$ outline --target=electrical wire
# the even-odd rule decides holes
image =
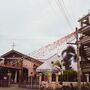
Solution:
[[[48,3],[55,15],[59,17],[59,13],[58,15],[55,9],[52,5],[52,2],[49,0],[48,1]]]
[[[72,24],[71,23],[67,15],[66,14],[65,8],[63,7],[61,2],[59,1],[61,0],[58,0],[58,2],[55,0],[56,3],[59,8],[62,12],[63,16],[64,14],[64,18],[65,18],[70,29],[73,30]]]
[[[65,6],[63,6],[62,2],[59,1],[61,0],[58,0],[58,1],[60,5],[58,6],[60,6],[65,17],[65,19],[66,19],[68,24],[72,31],[72,28],[73,30],[72,25],[68,17],[68,13],[66,11]]]
[[[67,12],[67,15],[71,21],[73,21],[73,19],[71,15],[69,14],[68,9],[67,9],[65,4],[64,1],[65,0],[60,0],[62,1],[63,9],[64,7],[66,14]],[[69,4],[70,4],[70,3],[69,2]],[[73,24],[74,23],[72,23],[72,24]]]

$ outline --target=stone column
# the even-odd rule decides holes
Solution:
[[[40,87],[40,86],[42,83],[41,79],[42,81],[42,74],[40,72],[39,77],[39,89]]]
[[[8,84],[10,87],[11,79],[11,73],[12,72],[8,71]]]
[[[30,82],[31,71],[32,70],[28,69],[28,82]]]
[[[58,73],[56,73],[56,83],[58,83]]]
[[[15,75],[14,82],[17,83],[17,72],[16,70]]]
[[[19,70],[19,85],[21,85],[22,77],[22,70]]]
[[[51,84],[52,78],[52,76],[51,71],[48,76],[49,80],[50,85]]]
[[[89,82],[89,74],[84,74],[86,75],[86,80],[88,84]]]

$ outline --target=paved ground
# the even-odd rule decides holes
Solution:
[[[30,89],[20,88],[16,85],[9,87],[0,87],[0,90],[36,90],[34,89]]]
[[[15,87],[9,87],[7,88],[0,88],[0,90],[36,90],[34,89],[28,89]]]
[[[0,88],[0,90],[29,90],[27,89],[20,88],[14,87],[9,87],[7,88]]]

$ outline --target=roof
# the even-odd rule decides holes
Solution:
[[[89,15],[90,17],[90,11],[89,13],[78,20],[78,22],[79,22],[88,17]]]
[[[5,53],[6,54],[1,55],[1,58],[4,58],[13,53],[19,56],[20,57],[24,58],[33,62],[43,63],[37,59],[34,58],[24,54],[19,52],[15,50],[11,50]]]
[[[48,71],[52,71],[52,69],[51,65],[46,62],[46,63],[43,64],[39,66],[36,70],[38,72]]]
[[[45,63],[39,66],[36,70],[38,72],[48,72],[46,71],[53,72],[57,72],[61,71],[61,68],[59,66],[48,64],[50,63],[46,62]]]
[[[44,72],[48,71],[52,72],[56,72],[60,70],[60,67],[56,67],[58,66],[52,64],[52,62],[60,61],[61,63],[61,58],[57,55],[59,54],[56,54],[54,55],[49,58],[41,65],[35,70],[38,72]]]

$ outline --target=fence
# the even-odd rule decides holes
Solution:
[[[37,77],[30,77],[28,78],[29,80],[28,81],[20,83],[19,86],[19,87],[26,88],[38,89],[39,87],[39,78]]]

